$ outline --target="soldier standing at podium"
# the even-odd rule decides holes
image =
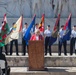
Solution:
[[[22,46],[23,54],[21,55],[26,55],[26,47],[28,50],[28,45],[26,45],[26,41],[23,39],[25,38],[22,38]],[[28,26],[28,24],[26,22],[24,25],[23,31],[22,29],[23,36],[24,37],[25,34],[27,30]]]
[[[49,46],[49,40],[51,36],[51,32],[52,32],[50,29],[50,25],[48,25],[46,30],[44,31],[45,43],[45,55],[47,55],[47,51],[49,47],[49,53],[51,56],[51,46]]]
[[[73,55],[73,51],[75,48],[75,55],[76,53],[76,25],[74,25],[73,30],[72,28],[71,34],[70,47],[70,55]]]
[[[60,29],[58,34],[59,38],[59,43],[58,47],[59,51],[58,49],[58,55],[61,56],[61,53],[62,43],[64,47],[64,55],[67,55],[66,44],[67,46],[67,41],[65,41],[61,43],[61,41],[64,35],[65,35],[64,31],[63,27],[64,29],[64,25],[62,25]]]
[[[12,55],[12,54],[13,42],[15,43],[16,51],[16,55],[20,55],[18,53],[18,39],[13,39],[10,43],[10,55]],[[13,30],[13,27],[11,28],[10,29],[10,34]],[[11,24],[14,26],[15,23]]]

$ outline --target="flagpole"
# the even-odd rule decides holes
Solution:
[[[44,36],[45,24],[45,14],[43,14],[44,16],[44,27],[43,34]]]
[[[44,15],[44,28],[43,35],[44,37],[45,25],[45,13]]]
[[[22,34],[23,26],[23,13],[22,16],[22,27],[21,34],[21,38],[23,38],[23,32]]]

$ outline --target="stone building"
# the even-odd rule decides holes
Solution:
[[[13,18],[19,17],[22,13],[25,19],[26,18],[31,18],[35,13],[39,19],[44,12],[46,18],[52,18],[57,17],[57,14],[60,13],[61,13],[61,17],[64,18],[66,18],[69,14],[71,12],[73,17],[75,18],[76,16],[75,11],[76,13],[76,0],[0,0],[0,17],[3,17],[4,13],[7,13],[7,16],[11,18],[15,17]]]

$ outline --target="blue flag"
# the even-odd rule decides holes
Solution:
[[[51,45],[57,40],[58,30],[59,32],[59,27],[60,23],[59,25],[60,21],[60,14],[58,14],[58,17],[55,24],[52,34],[49,41],[49,45]]]
[[[24,41],[25,39],[27,46],[28,44],[28,40],[30,40],[31,35],[30,31],[33,26],[35,23],[36,14],[33,18],[33,19],[26,32],[24,36]]]
[[[65,33],[63,34],[65,34],[61,40],[61,42],[63,42],[69,40],[70,40],[71,30],[71,14],[70,14],[64,26],[64,29]]]

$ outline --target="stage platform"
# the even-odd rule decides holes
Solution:
[[[28,67],[11,67],[11,75],[76,75],[76,67],[47,67],[48,71],[28,71]]]
[[[58,44],[54,44],[51,46],[52,52],[53,53],[58,53]],[[21,54],[22,52],[22,44],[18,44],[18,49]],[[70,44],[67,44],[67,51],[69,54],[70,50]],[[13,52],[16,52],[15,46],[13,44]],[[9,51],[10,49],[10,44],[8,44],[8,52],[11,52]],[[63,45],[62,47],[62,52],[64,52]],[[5,52],[5,49],[3,49],[3,52]],[[28,51],[27,50],[27,52],[28,52]]]
[[[29,71],[28,64],[28,54],[25,55],[27,56],[22,56],[22,53],[19,53],[19,56],[16,56],[16,54],[14,52],[12,56],[9,56],[11,55],[6,56],[7,61],[9,66],[10,66],[11,70],[11,75],[76,75],[76,56],[74,53],[71,57],[69,53],[68,53],[66,57],[62,52],[61,56],[58,56],[58,53],[52,53],[52,55],[51,57],[48,53],[45,57],[44,55],[45,62],[44,60],[45,66],[45,68],[49,69],[46,71]]]
[[[68,53],[66,57],[62,52],[61,56],[58,56],[58,53],[52,53],[52,56],[49,55],[49,54],[46,56],[44,56],[44,61],[45,67],[76,67],[76,56],[74,53],[71,57],[69,53]],[[9,66],[14,67],[28,67],[28,54],[25,55],[27,56],[22,56],[20,52],[19,55],[20,56],[16,56],[14,52],[12,56],[9,56],[11,55],[6,56],[7,60]]]

